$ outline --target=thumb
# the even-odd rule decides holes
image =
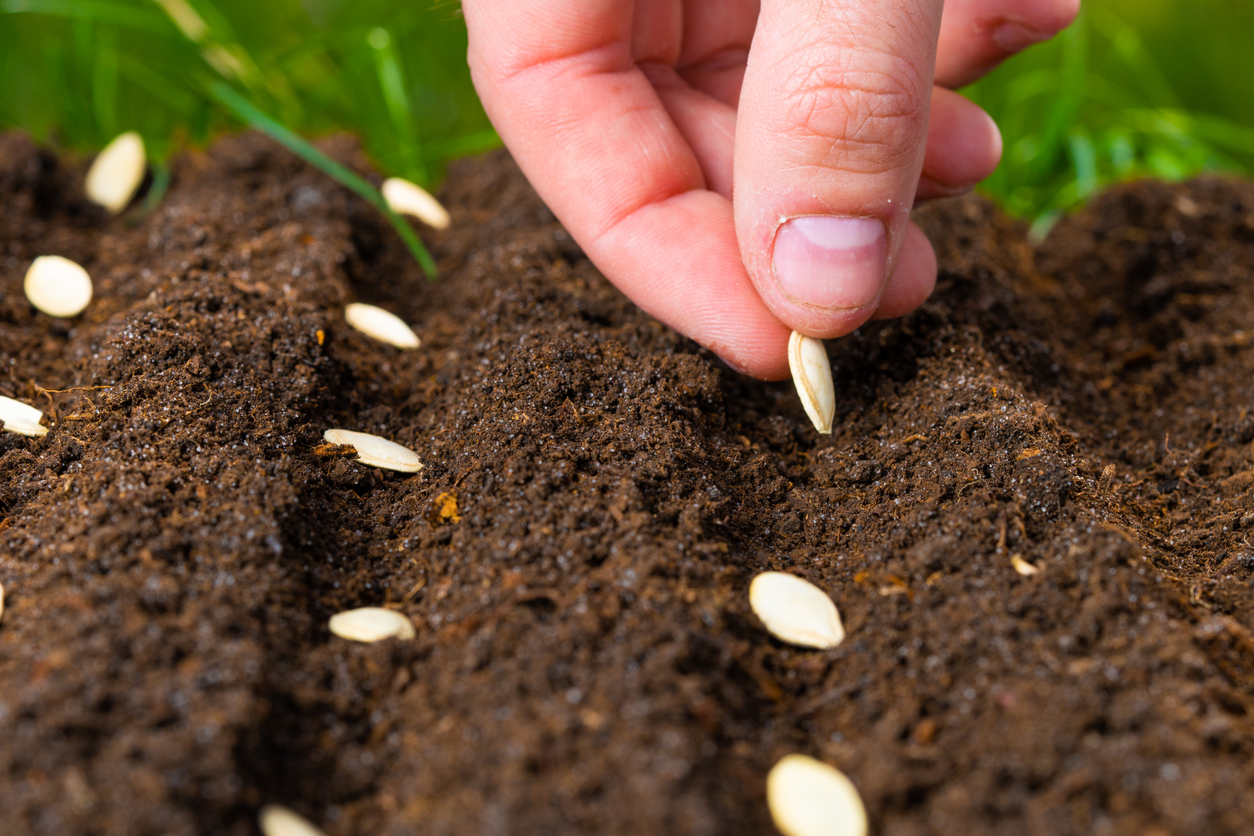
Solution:
[[[787,325],[812,336],[831,337],[848,333],[874,314],[881,302],[894,309],[893,294],[921,301],[935,280],[935,261],[926,238],[910,225],[909,217],[924,158],[942,0],[764,0],[745,74],[737,121],[734,184],[735,221],[743,259],[765,304]]]

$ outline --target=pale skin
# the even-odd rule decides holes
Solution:
[[[464,0],[472,75],[489,117],[534,187],[598,267],[639,307],[718,354],[735,369],[766,380],[788,378],[787,345],[791,330],[826,339],[848,334],[869,319],[899,316],[922,304],[935,285],[936,261],[931,245],[909,218],[916,201],[962,193],[993,171],[1001,155],[1001,136],[990,117],[951,89],[982,76],[1011,54],[1054,35],[1073,20],[1080,0],[949,0],[942,11],[942,0],[476,0]]]

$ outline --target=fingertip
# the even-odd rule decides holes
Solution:
[[[995,45],[1008,55],[1014,54],[1035,44],[1049,40],[1072,23],[1080,11],[1080,0],[1049,0],[1049,2],[1038,2],[1016,10],[1016,16],[1007,18],[989,29],[989,36]]]
[[[1003,139],[995,120],[975,103],[952,91],[937,86],[933,91],[931,115],[923,166],[923,179],[931,184],[931,189],[920,188],[920,195],[925,199],[962,193],[991,174],[999,164],[1003,148]]]
[[[895,269],[886,286],[873,318],[882,319],[897,317],[909,313],[924,303],[934,290],[937,277],[938,267],[935,253],[930,241],[918,226],[912,222],[907,228],[901,252]]]
[[[717,342],[710,347],[720,361],[733,371],[761,380],[771,381],[787,379],[791,375],[787,358],[787,346],[791,330],[781,326],[776,333],[769,335],[767,339],[754,341],[750,344]]]
[[[1020,0],[946,0],[937,53],[936,83],[949,88],[955,88],[971,83],[986,74],[1007,58],[1033,45],[1050,39],[1073,22],[1080,9],[1080,0],[1033,0],[1027,3]]]
[[[999,165],[1004,149],[1004,139],[996,120],[985,110],[979,108],[980,113],[987,122],[986,135],[988,144],[986,151],[988,155],[986,164],[987,172],[984,176],[990,175]]]
[[[925,202],[940,199],[956,197],[970,193],[973,189],[972,185],[957,186],[957,187],[944,184],[924,176],[920,180],[915,197],[915,206]]]

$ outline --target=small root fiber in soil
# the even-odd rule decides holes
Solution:
[[[941,258],[938,291],[918,312],[829,343],[839,397],[834,435],[815,435],[790,385],[746,380],[636,309],[599,275],[501,152],[457,165],[442,192],[454,225],[427,238],[443,274],[430,284],[372,209],[259,136],[238,135],[175,161],[172,189],[151,215],[109,218],[82,198],[83,162],[65,161],[12,134],[0,141],[0,393],[40,406],[53,422],[45,439],[0,433],[0,739],[0,801],[4,834],[252,835],[261,804],[286,803],[332,834],[769,834],[764,775],[786,753],[812,754],[851,776],[878,834],[1251,834],[1254,818],[1254,184],[1220,179],[1121,186],[1061,223],[1041,247],[979,197],[943,202],[917,212]],[[767,634],[748,608],[747,586],[764,569],[797,573],[831,593],[849,636],[828,652],[787,647]],[[34,312],[21,291],[25,268],[40,254],[66,255],[92,273],[97,296],[82,317],[62,322]],[[373,433],[415,449],[426,464],[416,476],[375,470],[317,448],[332,426]],[[328,617],[355,606],[392,606],[413,619],[417,638],[362,646],[330,635]],[[402,352],[348,328],[342,310],[352,300],[381,305],[412,323],[424,345]],[[366,173],[353,142],[334,138],[324,148]]]

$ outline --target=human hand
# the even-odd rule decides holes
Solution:
[[[771,380],[788,377],[787,344],[791,330],[826,339],[849,333],[869,319],[901,315],[925,301],[935,284],[936,262],[930,243],[908,217],[915,200],[960,193],[993,171],[1001,154],[1001,137],[989,116],[950,89],[980,77],[1010,54],[1060,31],[1076,16],[1079,0],[950,0],[942,18],[942,0],[764,0],[666,0],[464,0],[472,77],[489,116],[531,183],[597,266],[642,309],[699,342],[745,373]]]

